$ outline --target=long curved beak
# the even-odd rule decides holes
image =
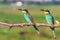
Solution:
[[[20,13],[24,13],[22,14],[26,13],[24,10],[24,9],[17,9],[22,12]]]
[[[43,11],[44,14],[48,14],[48,11],[47,13],[45,9],[41,9],[39,10]]]
[[[42,11],[46,11],[44,9],[40,9]]]
[[[24,9],[17,9],[21,11]]]

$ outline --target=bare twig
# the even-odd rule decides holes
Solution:
[[[28,26],[32,26],[33,24],[34,23],[29,24],[31,23],[25,23],[13,24],[6,23],[0,22],[0,25],[11,27],[11,26],[14,27],[19,27]],[[37,26],[41,26],[46,27],[52,26],[59,27],[60,26],[60,22],[59,24],[52,25],[40,23],[36,23]]]

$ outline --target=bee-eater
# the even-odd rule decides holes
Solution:
[[[48,24],[53,25],[54,25],[54,18],[48,9],[41,9],[41,12],[42,10],[45,15],[46,20]],[[55,27],[54,26],[50,26],[51,30],[52,30],[54,39],[56,39],[55,31]]]
[[[19,10],[23,13],[24,17],[28,24],[29,22],[30,24],[33,23],[33,26],[38,34],[40,33],[38,28],[37,28],[35,23],[32,17],[27,9],[17,9]]]

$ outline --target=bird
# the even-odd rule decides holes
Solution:
[[[26,9],[17,9],[20,10],[22,12],[25,19],[27,23],[31,23],[29,24],[33,23],[33,26],[35,30],[39,35],[40,33],[38,28],[37,28],[32,16],[30,14],[28,10]]]
[[[39,9],[45,14],[45,18],[48,24],[53,25],[54,25],[54,18],[50,12],[50,10],[46,9]],[[54,26],[50,26],[51,31],[52,29],[53,34],[53,38],[56,39],[55,27]]]

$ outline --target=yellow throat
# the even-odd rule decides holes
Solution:
[[[48,12],[44,12],[44,14],[48,14]]]
[[[22,11],[23,14],[27,12],[26,11]]]

